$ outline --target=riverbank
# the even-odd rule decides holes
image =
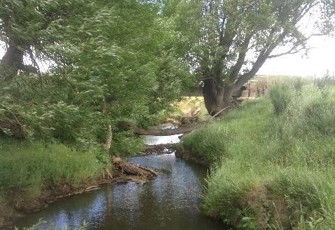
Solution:
[[[52,144],[46,145],[40,142],[35,142],[8,140],[1,140],[0,169],[0,229],[12,228],[12,225],[15,220],[29,213],[35,212],[45,208],[50,204],[62,198],[98,189],[102,184],[122,182],[131,180],[140,183],[144,183],[147,178],[156,176],[148,169],[142,168],[128,164],[115,157],[112,163],[107,154],[99,152],[98,150],[86,151],[77,151],[60,144]]]
[[[294,83],[276,86],[270,91],[270,97],[247,103],[237,110],[230,112],[221,120],[193,132],[183,138],[179,148],[197,158],[212,164],[212,169],[208,179],[207,188],[202,209],[207,215],[243,229],[335,229],[335,181],[333,180],[335,173],[334,158],[335,136],[335,108],[334,91],[321,85]]]
[[[48,208],[20,220],[16,224],[20,229],[26,226],[31,226],[36,223],[42,218],[45,223],[40,225],[38,229],[58,229],[66,229],[66,226],[71,229],[77,229],[85,220],[87,229],[105,230],[108,229],[127,230],[131,229],[164,230],[178,229],[193,230],[218,230],[231,229],[218,221],[216,221],[203,215],[199,210],[202,197],[205,176],[207,170],[199,165],[184,161],[176,158],[174,154],[160,154],[158,155],[137,156],[128,158],[127,162],[155,169],[158,174],[155,179],[143,185],[132,183],[121,183],[103,186],[102,189],[60,200]]]

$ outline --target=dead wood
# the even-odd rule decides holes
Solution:
[[[155,176],[159,176],[158,175],[156,172],[149,168],[146,168],[142,166],[138,165],[139,168],[148,172]]]
[[[119,161],[115,162],[113,162],[114,168],[114,173],[118,173],[124,175],[138,176],[141,177],[148,179],[152,179],[157,176],[157,173],[154,171],[148,168],[131,163],[127,162]]]

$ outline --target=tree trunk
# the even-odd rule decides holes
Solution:
[[[232,100],[232,94],[234,90],[234,86],[233,85],[221,86],[212,78],[208,79],[205,79],[202,91],[206,108],[208,112],[211,116],[213,116],[221,111],[225,108],[231,105]]]
[[[16,41],[11,41],[7,49],[5,54],[2,59],[0,63],[0,78],[7,80],[9,80],[16,76],[19,70],[22,69],[23,65],[23,59],[24,51],[20,48],[19,47],[19,42],[14,39]]]

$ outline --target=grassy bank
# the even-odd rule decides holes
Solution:
[[[41,199],[48,199],[48,195],[59,195],[63,193],[72,191],[86,184],[94,183],[101,175],[102,169],[105,165],[97,160],[98,152],[87,152],[77,151],[60,144],[52,144],[46,145],[40,142],[31,142],[27,141],[21,142],[13,140],[1,140],[0,149],[0,226],[17,215],[14,209],[21,209],[29,211],[40,208]]]
[[[200,158],[212,163],[212,171],[208,178],[208,183],[203,206],[203,210],[207,215],[217,218],[244,229],[335,229],[335,164],[335,97],[332,89],[323,84],[304,84],[300,82],[293,82],[289,84],[276,85],[270,92],[269,98],[261,99],[244,105],[240,108],[227,114],[222,120],[190,134],[183,139],[182,148]]]

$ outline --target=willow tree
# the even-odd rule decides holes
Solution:
[[[71,20],[89,9],[88,5],[82,0],[74,0],[69,2],[57,0],[53,1],[35,0],[2,0],[0,3],[0,41],[2,42],[5,53],[0,62],[0,79],[10,80],[19,73],[37,73],[41,71],[38,63],[42,60],[50,60],[63,62],[59,56],[47,50],[47,46],[55,44],[58,42],[61,35],[56,36],[48,31],[49,27],[54,23],[61,23],[64,27],[69,25]]]
[[[201,12],[198,12],[200,22],[199,27],[199,37],[192,50],[189,54],[190,63],[194,71],[200,78],[203,82],[203,95],[205,100],[205,104],[209,114],[213,115],[219,112],[230,104],[232,94],[237,91],[257,73],[267,59],[274,58],[285,55],[296,53],[306,48],[307,41],[312,35],[329,32],[324,30],[319,30],[320,26],[320,21],[327,22],[328,30],[332,25],[327,17],[333,15],[333,6],[331,1],[312,0],[206,0],[198,2],[202,5]],[[302,22],[305,18],[315,16],[319,14],[320,20],[316,21],[315,34],[305,35],[301,29]]]
[[[113,130],[114,138],[128,140],[121,146],[130,147],[128,133],[119,136],[117,131],[123,132],[116,124],[121,120],[130,120],[144,126],[149,124],[156,118],[158,113],[169,106],[179,95],[182,85],[182,78],[189,76],[187,65],[181,61],[175,43],[177,39],[170,22],[161,12],[159,3],[151,1],[128,0],[124,1],[114,0],[73,0],[69,1],[57,0],[0,0],[0,42],[5,44],[5,54],[0,62],[0,133],[17,137],[52,138],[68,143],[79,142],[89,145],[105,138],[105,131],[110,124]],[[36,76],[41,61],[48,61],[49,69]]]

